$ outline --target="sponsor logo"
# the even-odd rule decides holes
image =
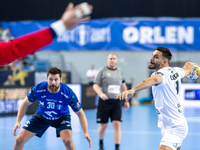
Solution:
[[[160,111],[157,109],[156,108],[157,114],[160,114]]]
[[[59,104],[56,105],[58,110],[61,110],[63,107],[63,105]]]
[[[179,111],[177,112],[182,113],[181,106],[181,104],[179,103],[177,104],[178,110]]]
[[[29,123],[30,125],[30,120],[29,122],[28,120],[24,126],[27,127],[28,127]]]
[[[178,144],[177,143],[172,145],[175,146],[173,147],[178,148]]]
[[[39,101],[40,105],[44,107],[44,102]]]
[[[97,121],[101,121],[101,118],[97,118]]]
[[[53,117],[53,118],[45,116],[46,115],[41,115],[48,120],[56,120],[60,118],[58,117]]]
[[[67,42],[65,43],[74,42],[78,44],[78,45],[83,46],[89,43],[109,42],[111,41],[111,31],[110,27],[102,28],[92,28],[92,27],[88,25],[84,25],[82,24],[73,29],[69,31],[67,31],[62,35],[58,37],[57,42]]]
[[[45,89],[41,90],[37,90],[36,92],[45,92],[47,90]]]
[[[48,101],[52,101],[57,102],[57,100],[51,99],[45,99]]]
[[[62,95],[68,99],[69,97],[62,92],[61,93]]]
[[[156,26],[152,27],[150,26],[141,26],[138,28],[134,26],[127,26],[123,31],[123,39],[126,43],[131,44],[133,44],[137,42],[141,44],[182,44],[184,43],[189,44],[193,44],[194,42],[194,27],[190,26],[185,27],[183,26],[164,26],[166,27]]]
[[[58,115],[57,114],[55,111],[44,111],[44,113],[51,117],[53,117],[52,114]]]
[[[45,95],[43,96],[40,97],[43,98],[48,97]]]
[[[63,120],[60,124],[67,124],[71,122]]]

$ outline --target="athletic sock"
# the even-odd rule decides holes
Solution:
[[[103,139],[101,140],[99,140],[99,144],[100,150],[103,149]]]
[[[115,144],[115,150],[119,150],[119,148],[120,144]]]

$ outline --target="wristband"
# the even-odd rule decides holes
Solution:
[[[64,31],[66,31],[67,30],[62,20],[59,20],[55,22],[50,25],[50,26],[55,32],[57,36],[62,35]]]

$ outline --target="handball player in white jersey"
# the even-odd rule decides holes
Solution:
[[[154,69],[155,71],[151,76],[151,77],[146,79],[130,90],[124,92],[120,95],[118,97],[120,100],[125,99],[126,101],[133,96],[134,93],[147,88],[152,87],[153,96],[155,105],[158,115],[158,127],[161,128],[162,138],[158,150],[180,150],[183,141],[187,135],[188,131],[188,127],[187,122],[182,112],[181,108],[180,99],[180,95],[181,79],[186,76],[190,75],[192,72],[192,66],[196,64],[189,62],[185,63],[184,68],[174,67],[169,67],[169,63],[172,57],[172,55],[169,49],[164,47],[157,47],[153,53],[152,57],[150,59],[149,69]]]

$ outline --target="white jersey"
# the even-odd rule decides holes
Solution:
[[[152,74],[152,76],[153,76],[158,74],[162,76],[163,80],[163,82],[158,85],[156,85],[152,86],[152,90],[154,98],[155,104],[156,110],[157,108],[158,118],[158,127],[164,129],[176,126],[187,126],[187,123],[185,118],[183,114],[182,113],[181,107],[179,99],[180,99],[180,91],[181,79],[184,77],[185,73],[183,69],[184,68],[173,67],[175,68],[169,67],[165,67]]]

